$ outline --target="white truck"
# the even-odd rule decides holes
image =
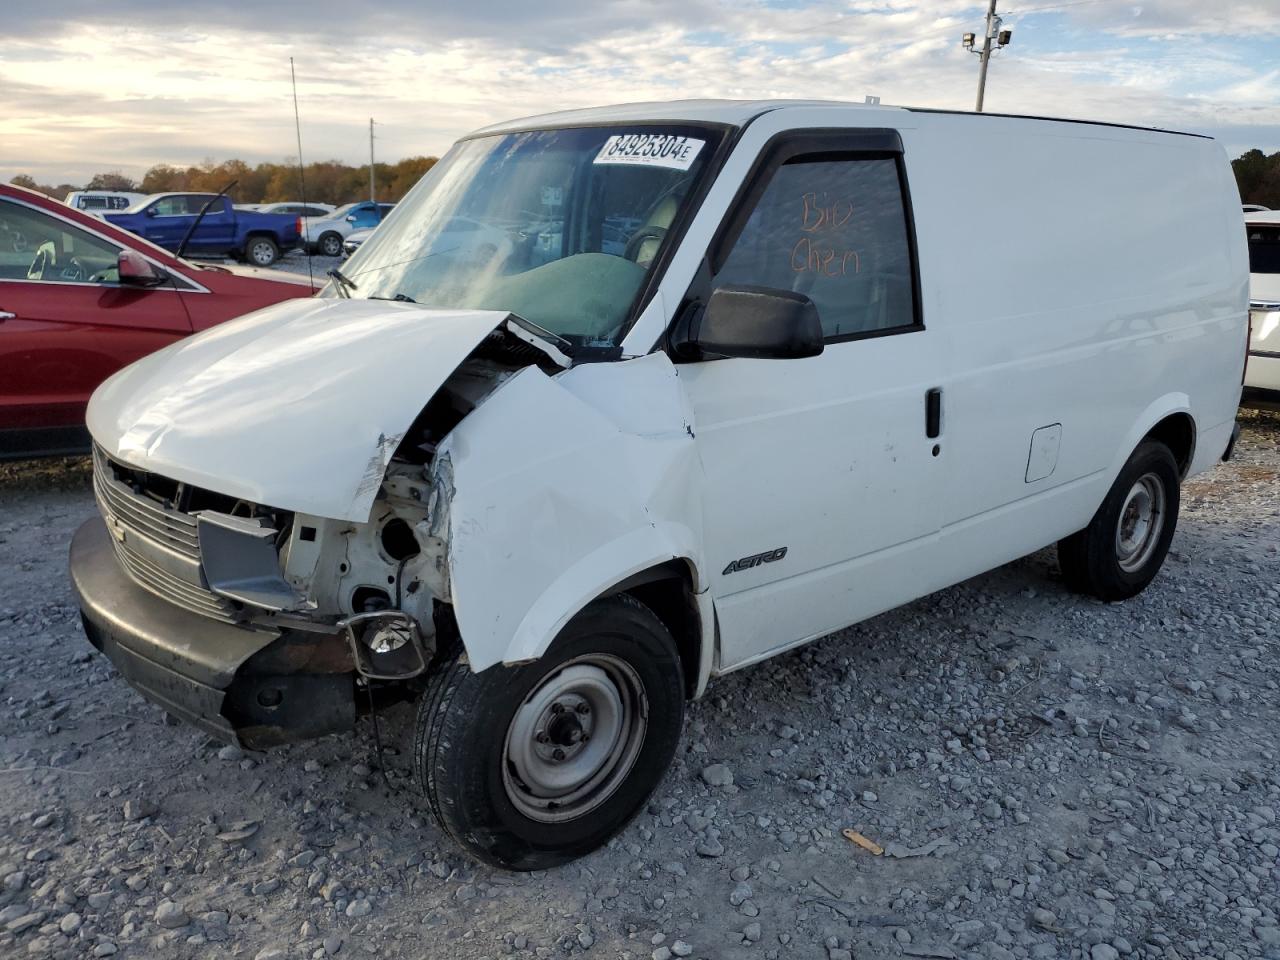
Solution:
[[[120,212],[147,198],[146,194],[134,192],[99,190],[86,190],[69,192],[64,201],[67,205],[96,216],[109,212]]]
[[[514,869],[544,868],[590,852],[623,827],[657,786],[678,745],[685,708],[715,678],[1056,543],[1065,586],[1110,602],[1134,596],[1157,575],[1175,530],[1181,481],[1230,456],[1247,342],[1248,266],[1236,187],[1222,149],[1204,137],[1100,124],[818,102],[683,102],[574,111],[493,126],[460,140],[313,300],[284,302],[169,347],[112,377],[88,408],[100,514],[76,533],[69,563],[90,639],[144,695],[208,732],[253,747],[350,728],[363,708],[398,696],[419,701],[415,761],[423,792],[445,830],[476,858]]]
[[[1244,214],[1250,262],[1250,334],[1249,356],[1246,372],[1243,405],[1275,410],[1280,408],[1280,212],[1265,209]]]

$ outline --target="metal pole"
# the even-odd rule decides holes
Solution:
[[[976,104],[976,112],[982,112],[983,108],[988,65],[991,53],[991,48],[996,22],[996,10],[997,0],[990,0],[986,18],[985,36],[981,55]]]
[[[370,117],[369,126],[370,152],[370,201],[375,201],[375,183],[374,150],[374,120]],[[993,8],[995,0],[992,0]]]

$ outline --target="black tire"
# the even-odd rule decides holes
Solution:
[[[681,662],[671,633],[647,607],[626,593],[593,602],[566,625],[546,655],[534,662],[515,667],[496,666],[474,674],[462,655],[449,656],[433,673],[419,705],[415,743],[415,771],[434,815],[446,833],[472,856],[491,865],[522,871],[545,869],[576,859],[602,846],[638,813],[667,770],[681,735],[685,703]],[[524,759],[557,743],[580,752],[569,759],[570,765],[587,756],[587,737],[569,744],[561,737],[548,745],[543,729],[538,729],[538,745],[516,736],[553,690],[601,662],[628,675],[618,689],[636,680],[641,694],[630,700],[634,709],[619,708],[618,717],[643,717],[638,734],[626,735],[627,723],[620,723],[617,739],[598,735],[590,747],[617,742],[612,751],[624,759],[601,767],[602,781],[594,794],[588,791],[577,803],[581,813],[563,812],[553,801],[530,815],[529,809],[545,800],[533,796],[517,778],[519,743],[509,747],[509,737],[529,743]],[[543,711],[541,716],[577,718],[558,698]]]
[[[339,234],[335,232],[326,232],[320,236],[317,242],[317,252],[321,255],[328,257],[337,257],[342,254],[343,246],[343,237]]]
[[[279,247],[271,237],[263,235],[255,235],[249,237],[246,241],[243,253],[244,261],[251,265],[259,267],[269,267],[279,259]]]
[[[1175,531],[1179,507],[1180,483],[1178,466],[1170,449],[1158,441],[1144,440],[1129,458],[1089,525],[1084,529],[1060,541],[1058,545],[1058,561],[1065,582],[1070,589],[1108,602],[1131,598],[1143,590],[1159,572]],[[1141,495],[1158,502],[1152,506],[1153,518],[1149,533],[1141,537],[1125,536],[1125,531],[1136,530],[1142,510],[1133,499],[1140,483],[1145,487]],[[1127,553],[1127,547],[1139,540],[1132,554]],[[1153,482],[1159,486],[1158,492],[1151,486]]]

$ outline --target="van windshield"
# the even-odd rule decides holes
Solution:
[[[513,313],[577,345],[608,346],[620,342],[633,307],[667,237],[710,162],[722,131],[702,126],[635,124],[535,131],[476,138],[460,142],[418,183],[341,270],[355,284],[354,297],[405,299],[436,308],[500,310]],[[324,295],[339,295],[331,283]]]

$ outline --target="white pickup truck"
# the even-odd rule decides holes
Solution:
[[[1230,455],[1247,345],[1248,265],[1236,188],[1223,150],[1205,137],[1098,124],[818,102],[686,102],[601,108],[499,124],[464,138],[414,188],[315,299],[282,303],[169,347],[112,377],[89,407],[100,514],[76,534],[69,563],[90,639],[144,695],[205,730],[253,747],[350,728],[363,707],[397,697],[419,701],[416,762],[423,791],[445,830],[478,859],[516,869],[544,868],[592,851],[624,826],[658,784],[679,742],[685,706],[715,678],[1055,543],[1066,587],[1112,602],[1137,594],[1157,575],[1175,530],[1180,482]]]

